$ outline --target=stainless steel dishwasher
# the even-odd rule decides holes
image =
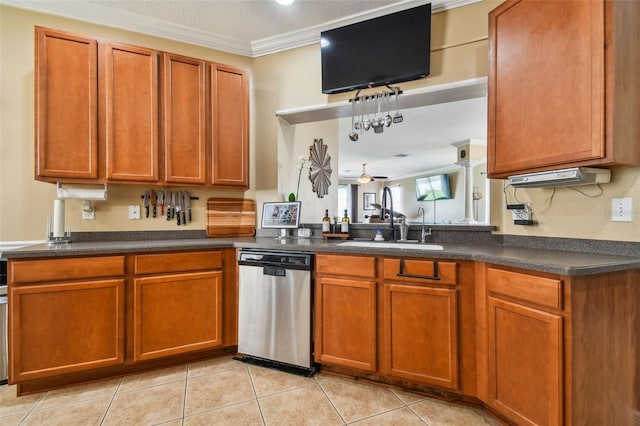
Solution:
[[[315,371],[312,356],[312,288],[313,253],[298,252],[251,250],[245,249],[238,253],[239,278],[238,352],[243,355],[240,359],[304,375],[312,375]]]

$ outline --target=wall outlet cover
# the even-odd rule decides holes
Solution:
[[[141,216],[140,215],[140,205],[129,205],[128,218],[131,220],[140,220]]]
[[[611,221],[622,222],[632,222],[632,198],[613,198],[611,206]]]

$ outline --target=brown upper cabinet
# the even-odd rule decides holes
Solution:
[[[489,13],[488,165],[490,178],[502,178],[515,174],[578,166],[640,165],[640,121],[637,114],[640,109],[640,79],[637,69],[640,58],[640,2],[594,0],[587,2],[571,1],[508,0]]]
[[[86,37],[70,34],[65,32],[36,27],[35,34],[35,120],[36,154],[35,169],[36,179],[47,180],[52,178],[67,179],[85,179],[94,180],[98,178],[97,52],[97,41]]]
[[[99,118],[101,138],[104,143],[104,157],[106,180],[111,181],[157,182],[159,178],[158,167],[158,61],[159,51],[116,43],[99,43]]]
[[[220,64],[211,64],[211,114],[212,132],[210,145],[212,149],[211,183],[216,186],[241,187],[249,187],[248,133],[249,104],[248,93],[248,76],[245,70]]]
[[[248,124],[249,118],[248,73],[242,69],[140,47],[94,39],[36,26],[36,179],[46,181],[175,185],[196,185],[242,189],[248,189]]]
[[[205,79],[206,63],[201,60],[169,54],[165,54],[163,70],[163,101],[165,177],[167,182],[182,184],[204,184],[206,180],[205,174],[206,160],[206,117],[205,104],[206,88]]]

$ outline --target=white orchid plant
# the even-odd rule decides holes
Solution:
[[[300,184],[301,176],[302,172],[305,167],[308,168],[310,163],[310,157],[300,156],[296,167],[298,171],[298,176],[296,192],[294,194],[293,192],[289,194],[288,199],[290,202],[298,200],[298,196]]]

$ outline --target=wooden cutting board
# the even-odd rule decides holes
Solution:
[[[255,201],[251,199],[233,198],[210,198],[207,200],[206,221],[206,233],[208,237],[239,237],[254,236],[256,231],[256,212]]]

